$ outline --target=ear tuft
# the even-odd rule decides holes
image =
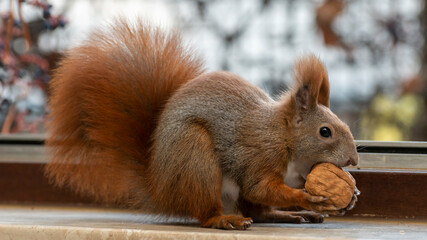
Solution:
[[[299,88],[298,88],[297,92],[295,96],[296,103],[298,108],[304,111],[308,109],[309,105],[309,87],[308,85],[304,85]]]
[[[303,100],[308,100],[305,102],[296,103],[300,106],[305,106],[306,103],[308,107],[313,107],[319,104],[329,107],[329,83],[327,71],[321,61],[317,57],[312,54],[298,59],[295,63],[294,74],[294,78],[296,82],[296,86],[294,88],[295,93],[296,101]],[[308,99],[301,98],[298,94],[302,91],[305,92],[305,89],[308,89]]]

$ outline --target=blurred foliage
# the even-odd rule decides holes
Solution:
[[[45,1],[37,0],[24,1],[20,0],[10,0],[9,8],[7,12],[1,13],[0,26],[0,108],[0,129],[2,134],[28,132],[33,133],[44,132],[47,107],[47,95],[48,83],[50,78],[51,70],[55,65],[60,55],[55,52],[43,52],[38,48],[39,38],[43,33],[54,31],[58,28],[63,28],[68,22],[60,15],[55,15],[51,14],[52,6]],[[38,17],[27,23],[24,19],[22,13],[23,6],[31,6],[33,11],[38,13]]]
[[[424,40],[427,35],[426,11],[423,0],[387,0],[381,1],[359,0],[314,0],[310,1],[254,0],[165,0],[149,1],[125,0],[121,1],[109,0],[65,1],[59,8],[63,11],[58,15],[51,14],[52,6],[41,0],[24,1],[10,0],[15,9],[2,13],[0,47],[2,64],[0,68],[0,126],[3,132],[42,132],[47,110],[46,103],[48,96],[46,91],[51,72],[59,56],[57,51],[44,52],[39,45],[55,42],[70,43],[69,36],[52,41],[47,33],[41,42],[43,33],[54,32],[65,26],[74,30],[71,35],[81,34],[82,27],[98,18],[110,8],[127,14],[130,10],[119,9],[124,6],[147,6],[147,12],[161,10],[160,22],[165,19],[172,19],[174,27],[179,28],[183,35],[203,56],[209,70],[229,70],[262,87],[275,98],[287,89],[292,80],[292,66],[295,58],[308,51],[319,55],[329,70],[331,83],[331,107],[338,116],[348,123],[356,139],[379,140],[427,140],[427,102],[426,79],[427,63],[425,59],[427,47]],[[17,13],[20,4],[34,6],[33,11],[38,12],[38,17],[26,23]],[[70,18],[75,27],[69,27],[63,16],[74,13]],[[15,13],[12,31],[9,22],[11,14]],[[111,20],[114,16],[104,16]],[[163,7],[155,8],[156,4]]]

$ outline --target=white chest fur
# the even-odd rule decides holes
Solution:
[[[288,164],[284,179],[285,184],[293,188],[303,188],[304,186],[305,180],[302,176],[299,168],[295,161],[292,161]]]
[[[223,204],[223,210],[225,214],[236,214],[239,212],[237,207],[237,203],[239,196],[240,189],[236,182],[234,180],[227,176],[223,176],[222,183],[221,197]]]

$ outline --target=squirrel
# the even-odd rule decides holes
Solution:
[[[148,213],[197,219],[202,227],[226,229],[246,229],[254,222],[322,222],[325,215],[342,213],[342,209],[330,210],[332,206],[326,204],[324,197],[311,195],[303,189],[305,178],[315,163],[330,162],[340,167],[357,164],[358,157],[353,137],[348,127],[329,108],[329,83],[327,71],[319,59],[313,55],[304,56],[295,62],[293,87],[275,101],[259,88],[233,73],[222,71],[206,72],[201,61],[190,47],[184,44],[178,32],[156,27],[140,20],[131,23],[127,20],[120,19],[108,27],[94,32],[87,41],[67,51],[54,74],[50,86],[48,137],[46,143],[51,158],[45,169],[46,176],[57,185],[70,187],[79,194],[86,194],[101,202],[121,205]],[[297,207],[307,209],[299,212],[282,210],[289,207]]]

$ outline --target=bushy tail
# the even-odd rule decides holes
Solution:
[[[144,172],[149,160],[150,138],[156,126],[156,121],[165,103],[180,86],[202,73],[201,63],[188,49],[184,48],[178,35],[145,24],[141,21],[132,24],[125,20],[120,19],[108,29],[94,33],[89,40],[69,51],[52,78],[50,102],[51,111],[47,146],[51,155],[51,159],[46,168],[46,175],[59,186],[68,185],[78,192],[88,194],[106,203],[133,203],[144,198]]]

